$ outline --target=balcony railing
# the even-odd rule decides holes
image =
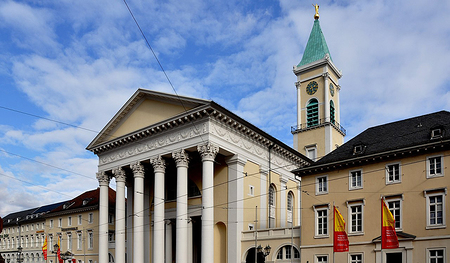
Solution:
[[[308,130],[322,127],[330,124],[343,135],[345,136],[346,135],[346,131],[344,127],[337,122],[335,121],[330,121],[330,119],[329,119],[321,118],[323,119],[319,119],[317,123],[304,123],[299,125],[291,126],[291,133],[293,134],[301,132]]]

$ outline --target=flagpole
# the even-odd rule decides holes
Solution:
[[[335,212],[336,214],[335,209],[335,203],[333,200],[333,263],[335,262],[335,255],[334,246],[335,246],[334,242],[335,238],[334,239],[335,231]]]
[[[382,195],[381,197],[381,223],[380,240],[380,247],[381,259],[381,263],[383,263],[383,248],[382,250],[383,244],[383,209],[384,211],[383,206],[384,199]]]

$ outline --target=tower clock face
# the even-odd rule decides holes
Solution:
[[[306,90],[306,91],[308,95],[312,95],[317,91],[318,87],[318,83],[314,81],[312,81],[307,85]]]
[[[334,97],[335,91],[334,87],[332,83],[331,82],[329,87],[330,91],[332,97],[333,95]]]

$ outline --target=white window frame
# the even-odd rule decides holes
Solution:
[[[319,176],[316,176],[315,180],[316,190],[316,195],[319,195],[328,194],[329,185],[328,176],[329,175],[323,175]],[[326,181],[325,185],[326,189],[324,191],[322,184],[324,183],[320,180],[323,179],[324,177]],[[322,189],[320,189],[320,187],[321,185],[322,187]]]
[[[70,216],[68,216],[68,220],[67,223],[68,221],[68,226],[72,226],[72,217]]]
[[[78,215],[78,225],[82,225],[82,215],[80,215],[82,214]]]
[[[94,235],[93,231],[88,231],[88,249],[91,249],[89,250],[93,249],[94,241]]]
[[[288,226],[291,227],[293,223],[293,217],[294,205],[295,201],[294,194],[292,191],[289,191],[287,195],[287,204],[286,208],[287,212],[287,218]]]
[[[330,234],[330,225],[329,212],[330,208],[329,205],[321,205],[319,206],[314,206],[315,220],[315,234],[314,238],[328,238]],[[322,218],[323,218],[323,215],[319,218],[319,212],[323,213],[324,212],[325,212],[326,218],[326,233],[323,233],[319,234],[319,219]]]
[[[49,228],[53,228],[53,219],[50,219],[49,224]]]
[[[347,231],[349,236],[364,235],[364,210],[365,202],[364,198],[359,200],[355,200],[347,201],[348,218],[347,221],[348,231]],[[359,231],[352,231],[353,226],[352,215],[352,207],[356,207],[357,206],[361,206],[361,213],[360,211],[361,217],[361,230]]]
[[[431,156],[427,157],[426,166],[427,174],[427,178],[431,178],[440,177],[444,176],[444,159],[442,155],[433,155],[435,156]],[[441,172],[439,173],[431,174],[430,167],[431,163],[430,159],[434,159],[435,158],[440,158],[441,166]]]
[[[62,227],[62,218],[58,218],[58,227]]]
[[[424,191],[424,194],[426,198],[426,225],[426,229],[433,229],[446,228],[446,206],[445,201],[447,194],[447,188],[443,189],[442,189],[434,191],[433,190],[429,191]],[[438,196],[442,196],[442,224],[431,224],[430,221],[430,197],[435,197]]]
[[[401,197],[389,198],[391,197],[386,197],[385,200],[388,208],[391,212],[395,220],[395,213],[392,213],[391,209],[389,207],[389,203],[399,201],[400,203],[399,214],[400,212],[400,220],[399,227],[395,227],[395,230],[398,231],[402,231],[403,223],[403,204],[403,200],[402,195]],[[397,223],[397,219],[395,222]]]
[[[363,263],[364,263],[364,253],[362,252],[358,252],[354,253],[349,253],[348,256],[348,262],[351,263],[358,263],[358,262],[352,261],[352,256],[355,256],[360,255],[361,257],[361,261],[359,262]]]
[[[446,248],[444,247],[437,247],[435,248],[427,248],[427,253],[426,258],[427,256],[427,261],[425,262],[430,263],[431,263],[431,254],[430,256],[431,251],[435,251],[439,250],[443,251],[443,262],[446,262]]]
[[[94,222],[94,214],[93,213],[89,213],[88,216],[88,223],[91,224]]]
[[[82,240],[82,232],[77,232],[77,250],[82,250],[82,243],[83,245]]]
[[[72,234],[73,233],[69,232],[67,234],[67,249],[68,251],[72,251]]]
[[[386,164],[386,185],[393,184],[401,183],[402,181],[402,166],[400,162],[396,162],[398,163],[392,163]],[[391,166],[395,166],[398,165],[398,169],[399,179],[397,180],[395,180],[395,177],[392,181],[390,180],[389,179],[389,167]]]
[[[250,196],[254,196],[254,186],[253,185],[249,185],[249,191],[248,195]]]
[[[308,145],[310,146],[305,146],[305,155],[310,159],[313,161],[316,161],[317,159],[317,145]]]
[[[357,170],[353,170],[349,171],[349,190],[363,189],[363,170],[361,169],[355,169]],[[353,186],[353,173],[357,173],[355,172],[359,172],[359,175],[361,179],[361,185],[359,185]],[[357,178],[356,181],[357,183]]]
[[[329,263],[329,255],[327,254],[317,254],[317,256],[316,254],[314,258],[315,262],[316,263],[322,263],[324,262]],[[326,257],[326,261],[319,261],[319,257]]]

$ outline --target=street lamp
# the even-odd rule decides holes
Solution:
[[[18,250],[18,258],[17,262],[19,263],[23,262],[22,253],[23,248],[19,245]]]
[[[268,244],[264,249],[260,244],[257,248],[257,252],[258,258],[257,262],[265,262],[265,258],[270,254],[271,248]]]
[[[58,263],[57,252],[58,254],[59,247],[57,243],[53,246],[53,250],[52,253],[55,254],[55,263]]]

